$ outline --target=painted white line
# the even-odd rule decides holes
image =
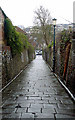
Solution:
[[[75,98],[71,92],[70,91],[60,79],[56,74],[54,74],[58,80],[61,84],[66,90],[74,101],[75,103]]]
[[[23,71],[23,70],[27,68],[27,66],[17,74],[7,85],[0,90],[1,93],[5,88],[6,88],[18,77]]]
[[[60,83],[65,89],[68,93],[74,102],[75,102],[75,98],[68,88],[66,86],[60,79],[59,76],[54,73],[55,77],[57,78]],[[52,69],[49,65],[48,62],[47,64],[51,71],[52,71]]]

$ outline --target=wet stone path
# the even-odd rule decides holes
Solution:
[[[3,96],[2,111],[2,115],[4,119],[2,120],[7,120],[4,118],[11,120],[11,118],[19,118],[20,120],[30,118],[30,120],[38,120],[38,118],[42,120],[41,118],[45,118],[44,120],[52,118],[55,120],[56,120],[59,118],[70,118],[70,120],[73,118],[75,119],[75,106],[74,104],[64,89],[60,84],[48,67],[44,60],[43,61],[42,56],[37,56],[36,59],[31,62],[25,70],[21,73],[19,77],[12,82],[11,85],[6,88],[3,92]]]

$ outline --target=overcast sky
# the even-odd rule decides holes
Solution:
[[[11,20],[14,25],[23,25],[25,27],[32,26],[33,24],[34,17],[34,13],[35,9],[39,8],[40,4],[41,5],[45,8],[48,9],[51,14],[52,18],[56,18],[57,20],[57,24],[60,23],[70,23],[66,21],[67,20],[72,22],[73,22],[73,1],[75,0],[0,0],[0,5],[3,10],[5,13]],[[67,19],[65,20],[63,19]]]

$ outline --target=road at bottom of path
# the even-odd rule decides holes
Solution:
[[[3,91],[2,95],[3,97],[2,102],[2,116],[4,119],[2,120],[7,120],[4,118],[7,118],[9,120],[13,119],[16,120],[21,119],[19,120],[30,118],[30,120],[50,120],[50,118],[56,120],[59,118],[63,118],[69,120],[75,119],[75,105],[70,98],[64,89],[60,84],[48,67],[44,60],[43,61],[42,56],[36,56],[36,59],[31,62],[25,70],[21,73],[19,77],[18,77],[12,82],[10,86],[9,86]]]

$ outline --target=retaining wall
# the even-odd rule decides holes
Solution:
[[[19,54],[15,55],[12,59],[8,60],[7,56],[4,57],[2,61],[2,86],[4,87],[7,83],[11,81],[11,79],[15,77],[22,69],[24,69],[27,64],[34,59],[34,55],[35,57],[34,53],[29,53],[28,50],[25,49],[21,54],[22,55]]]
[[[75,95],[75,85],[74,87],[75,83],[74,81],[75,81],[74,79],[75,77],[72,76],[75,76],[73,73],[72,66],[73,68],[72,61],[72,46],[71,46],[68,60],[67,70],[65,80],[63,77],[64,72],[65,62],[67,54],[66,50],[67,46],[66,47],[66,48],[62,50],[60,46],[59,47],[57,46],[55,50],[55,72],[60,78],[65,85],[69,88],[71,92]],[[53,49],[51,48],[47,48],[43,50],[43,59],[49,64],[52,69],[53,67]]]

